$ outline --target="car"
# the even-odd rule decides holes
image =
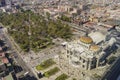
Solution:
[[[29,74],[29,72],[25,72],[24,75],[25,76]]]

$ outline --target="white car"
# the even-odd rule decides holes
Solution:
[[[24,75],[25,76],[30,72],[25,72]]]

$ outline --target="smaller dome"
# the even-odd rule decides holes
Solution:
[[[95,52],[101,49],[100,48],[99,46],[94,44],[95,45],[91,45],[90,47],[90,50],[95,51]]]
[[[84,43],[89,44],[93,42],[93,41],[90,37],[82,36],[81,38],[80,36],[80,41]]]

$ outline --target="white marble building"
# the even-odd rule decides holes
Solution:
[[[109,41],[104,40],[106,39],[106,35],[105,35],[100,32],[93,32],[89,34],[87,35],[89,36],[81,36],[79,40],[75,40],[71,42],[69,42],[66,46],[66,57],[69,61],[69,63],[75,67],[80,67],[80,69],[89,70],[90,70],[97,67],[101,66],[105,61],[106,57],[111,53],[107,53],[105,50],[112,46],[115,42],[116,40],[112,38],[113,39],[109,39],[111,40]]]

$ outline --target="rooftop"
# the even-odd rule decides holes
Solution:
[[[90,50],[95,52],[101,49],[100,48],[99,46],[94,44],[95,45],[91,45],[90,48]]]
[[[14,80],[11,73],[2,80]]]
[[[73,55],[77,56],[75,55],[79,56],[82,56],[84,58],[92,58],[96,56],[96,57],[102,54],[103,53],[101,49],[102,46],[99,44],[98,46],[98,43],[104,42],[104,41],[106,37],[107,36],[102,33],[97,31],[93,32],[89,34],[87,35],[89,36],[84,36],[80,37],[80,40],[76,40],[71,42],[70,44],[69,42],[67,47],[76,54]]]
[[[4,57],[5,55],[4,51],[3,53],[2,51],[0,54],[0,57]]]
[[[100,42],[105,40],[106,37],[104,33],[103,35],[101,32],[95,31],[97,32],[93,32],[87,35],[90,36],[95,44],[101,43]]]
[[[93,41],[90,37],[82,36],[81,38],[80,36],[80,41],[84,43],[89,44],[93,42]]]
[[[83,25],[86,25],[88,27],[92,27],[96,25],[96,23],[92,22],[88,22]]]
[[[5,57],[3,57],[2,60],[2,62],[7,64],[8,63],[9,63],[8,59]]]

